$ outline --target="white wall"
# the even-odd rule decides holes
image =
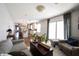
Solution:
[[[79,31],[78,26],[79,14],[79,10],[75,10],[77,11],[72,12],[71,18],[72,16],[71,21],[71,36],[78,37],[79,37]]]
[[[0,41],[7,39],[6,38],[7,32],[6,31],[9,27],[10,25],[10,29],[11,27],[13,31],[14,27],[14,23],[13,23],[9,13],[8,12],[8,11],[4,4],[0,4]]]
[[[47,36],[47,20],[42,21],[40,22],[41,26],[41,33],[45,33]]]

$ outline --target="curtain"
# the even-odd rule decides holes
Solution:
[[[50,19],[47,19],[47,38],[46,42],[48,40],[49,32],[49,23]]]
[[[64,39],[68,39],[71,35],[71,13],[68,13],[64,14]]]

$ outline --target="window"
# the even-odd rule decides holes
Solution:
[[[55,39],[55,34],[56,30],[55,26],[56,28],[56,22],[52,22],[54,23],[49,23],[49,39]]]
[[[37,32],[41,32],[41,24],[37,24]]]
[[[57,21],[49,23],[49,39],[54,39],[52,40],[56,39],[54,40],[59,39],[64,39],[64,22],[62,21]]]
[[[57,39],[64,39],[64,24],[63,23],[65,22],[61,21],[58,21],[57,24]]]

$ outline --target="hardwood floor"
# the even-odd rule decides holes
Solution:
[[[29,47],[30,45],[30,38],[24,37],[24,42],[26,47]]]

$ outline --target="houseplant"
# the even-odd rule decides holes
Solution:
[[[47,36],[44,34],[40,35],[32,34],[32,38],[34,41],[45,42],[47,41]]]

